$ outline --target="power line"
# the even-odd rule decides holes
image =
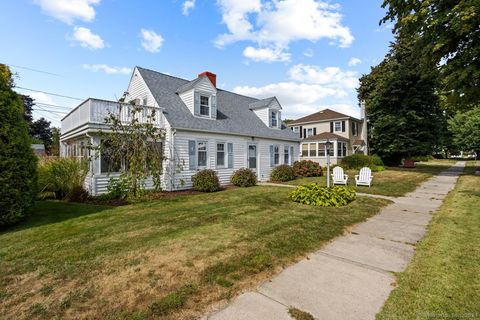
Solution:
[[[70,107],[56,105],[40,102],[35,102],[36,105],[42,105],[50,107],[57,108],[67,109],[69,111],[73,109]]]
[[[30,91],[43,93],[46,94],[60,97],[67,98],[75,100],[83,101],[86,99],[77,98],[69,96],[53,93],[48,92],[44,91],[31,89],[23,87],[18,86],[14,87],[17,88]]]
[[[35,108],[34,106],[33,110],[39,109],[43,111],[48,112],[58,117],[60,117],[63,115],[59,115],[58,112],[45,109],[41,107],[36,106],[38,107]]]
[[[36,69],[22,66],[14,65],[10,64],[6,64],[11,67],[23,69],[40,73],[52,75],[57,76],[61,76],[61,75],[49,72]]]

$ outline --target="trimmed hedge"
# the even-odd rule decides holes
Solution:
[[[383,171],[385,168],[383,163],[380,157],[376,155],[371,155],[355,154],[343,158],[340,164],[344,169],[354,169],[358,170],[364,167],[369,167],[373,171]]]
[[[309,160],[299,160],[301,161],[296,161],[293,166],[293,169],[296,177],[313,177],[322,176],[323,174],[321,166],[316,162]]]
[[[298,187],[290,193],[290,199],[295,202],[314,206],[333,207],[338,207],[346,205],[357,198],[354,190],[350,188],[342,186],[336,186],[329,188],[321,186],[315,182],[313,184],[305,185]]]
[[[36,170],[37,158],[34,154],[31,148],[31,139],[28,133],[28,125],[24,118],[24,108],[22,100],[16,92],[12,90],[13,84],[11,73],[6,65],[0,63],[0,179],[0,228],[17,223],[28,214],[33,206],[37,191],[37,174]]]
[[[282,181],[282,182],[294,180],[296,177],[295,172],[292,166],[291,166],[284,164],[285,165],[280,165],[276,167],[272,170],[271,175],[270,177],[272,181]]]
[[[194,190],[204,192],[214,192],[220,190],[220,185],[218,177],[215,171],[209,169],[205,169],[198,172],[192,176],[193,188]]]
[[[237,186],[242,187],[246,187],[255,186],[257,183],[257,178],[256,174],[253,170],[246,168],[243,168],[236,170],[233,174],[231,178],[231,183]]]

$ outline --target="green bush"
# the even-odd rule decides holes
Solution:
[[[271,173],[270,179],[273,181],[282,181],[282,182],[294,180],[296,177],[293,167],[285,164],[284,165],[280,165],[274,168]]]
[[[44,158],[39,164],[39,187],[41,192],[53,192],[56,199],[64,199],[72,201],[86,200],[86,192],[83,187],[84,182],[88,171],[88,162],[71,158]]]
[[[13,82],[10,71],[6,65],[0,64],[0,179],[0,228],[16,223],[28,214],[33,206],[37,190],[37,176],[36,167],[37,159],[31,148],[28,132],[28,125],[24,118],[24,108],[23,103],[18,94],[12,90]]]
[[[104,199],[110,200],[117,199],[124,199],[128,197],[128,186],[127,184],[121,177],[116,179],[115,178],[111,178],[107,187],[108,192],[104,195]]]
[[[409,158],[415,162],[427,162],[434,159],[435,158],[431,155],[425,155],[421,156],[415,156]]]
[[[292,201],[315,206],[334,207],[338,207],[346,205],[357,198],[354,190],[350,188],[342,186],[336,186],[329,188],[321,186],[315,182],[314,184],[299,186],[290,193],[290,198]]]
[[[231,178],[231,183],[237,186],[244,187],[246,187],[255,186],[257,182],[257,177],[254,171],[250,169],[246,168],[243,168],[236,170],[233,174]]]
[[[192,176],[193,188],[194,190],[204,192],[214,192],[220,190],[220,185],[218,177],[215,171],[209,169],[205,169],[198,172]]]
[[[316,162],[309,160],[302,160],[294,162],[293,168],[295,176],[300,177],[314,177],[321,176],[323,175],[321,166]]]
[[[341,166],[345,169],[353,169],[357,170],[365,167],[369,167],[373,171],[381,171],[385,169],[382,161],[380,157],[375,155],[354,154],[343,158],[341,162]]]

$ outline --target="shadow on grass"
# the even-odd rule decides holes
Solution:
[[[7,228],[0,229],[0,234],[3,234],[27,229],[44,225],[57,223],[71,219],[100,212],[112,208],[111,206],[71,203],[60,201],[49,201],[37,201],[29,216],[28,216],[17,224]]]

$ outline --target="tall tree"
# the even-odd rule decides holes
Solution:
[[[453,135],[453,143],[459,150],[468,151],[474,151],[476,154],[478,160],[480,160],[480,106],[467,112],[462,113],[462,112],[457,113],[453,119],[449,120],[449,128]]]
[[[59,156],[60,144],[60,128],[54,127],[52,127],[51,130],[51,137],[52,143],[49,151],[51,156]]]
[[[370,127],[370,141],[373,151],[377,153],[390,163],[398,163],[401,159],[409,156],[430,154],[436,150],[441,142],[442,123],[444,124],[442,111],[439,106],[439,100],[436,93],[437,79],[437,72],[435,68],[425,68],[420,62],[415,50],[410,41],[397,39],[396,43],[392,45],[390,52],[382,63],[372,69],[371,73],[362,77],[358,91],[360,100],[365,100],[367,107],[367,111]]]
[[[33,121],[33,115],[32,115],[34,104],[35,106],[34,99],[27,95],[21,95],[21,98],[23,102],[25,112],[24,113],[24,118],[27,122],[29,126],[30,127]]]
[[[0,228],[17,222],[27,214],[33,205],[36,193],[36,165],[37,159],[33,153],[30,144],[30,138],[28,134],[28,126],[24,116],[25,113],[22,100],[19,96],[12,88],[14,85],[11,72],[6,65],[0,64],[0,179]]]
[[[415,47],[428,65],[434,65],[439,67],[441,80],[441,94],[445,97],[443,101],[445,106],[453,112],[459,110],[467,110],[479,105],[480,91],[480,6],[479,0],[384,0],[382,7],[387,8],[387,13],[382,22],[395,21],[394,30],[401,38],[415,36]]]
[[[35,139],[41,140],[45,146],[45,149],[49,152],[51,144],[52,144],[52,132],[50,126],[50,122],[44,118],[43,117],[31,123],[30,128],[30,135]]]

